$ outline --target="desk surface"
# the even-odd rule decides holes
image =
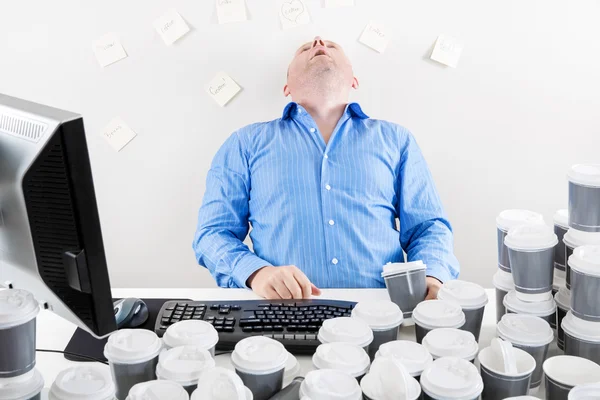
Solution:
[[[190,298],[196,300],[234,300],[259,299],[253,292],[243,289],[113,289],[113,297],[159,298]],[[43,311],[38,315],[37,348],[41,349],[64,350],[76,328],[72,323],[68,322],[48,311]],[[37,367],[44,378],[46,387],[50,387],[52,383],[60,371],[78,364],[65,359],[63,354],[37,353]],[[319,298],[353,301],[385,299],[389,300],[386,289],[325,289]],[[489,302],[485,310],[480,339],[480,348],[488,347],[491,339],[495,337],[496,324],[495,319],[495,293],[494,289],[488,289]],[[300,356],[298,359],[302,369],[301,375],[313,369],[310,356]],[[414,327],[401,327],[399,338],[403,339],[414,340]],[[229,354],[215,357],[217,365],[228,368],[232,368]],[[549,356],[558,355],[559,351],[553,342],[549,352]],[[544,391],[542,386],[536,396],[544,398]]]

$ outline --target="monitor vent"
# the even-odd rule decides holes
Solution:
[[[30,120],[23,117],[4,114],[0,113],[0,130],[8,134],[36,143],[40,140],[47,128],[47,124],[37,121]]]

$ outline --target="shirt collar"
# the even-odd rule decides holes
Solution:
[[[289,102],[286,106],[283,111],[282,120],[285,120],[299,114],[306,113],[306,111],[300,104],[293,102]],[[362,110],[358,103],[353,102],[346,105],[345,114],[349,115],[349,116],[361,119],[367,119],[369,118]]]

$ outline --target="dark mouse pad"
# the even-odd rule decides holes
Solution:
[[[75,354],[105,362],[107,361],[103,354],[104,349],[107,339],[97,339],[84,330],[77,328],[70,341],[64,351],[71,354],[64,354],[65,358],[71,361],[84,362],[88,362],[92,360],[76,356]],[[174,300],[191,301],[191,299],[142,299],[147,305],[149,314],[148,319],[145,324],[136,329],[145,329],[154,331],[155,322],[161,309],[165,302]]]

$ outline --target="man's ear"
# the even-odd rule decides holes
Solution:
[[[290,90],[288,85],[286,85],[288,84],[284,85],[283,92],[284,96],[287,97],[291,94]]]
[[[353,77],[352,88],[354,89],[358,89],[359,87],[359,83],[357,78],[355,77]]]

